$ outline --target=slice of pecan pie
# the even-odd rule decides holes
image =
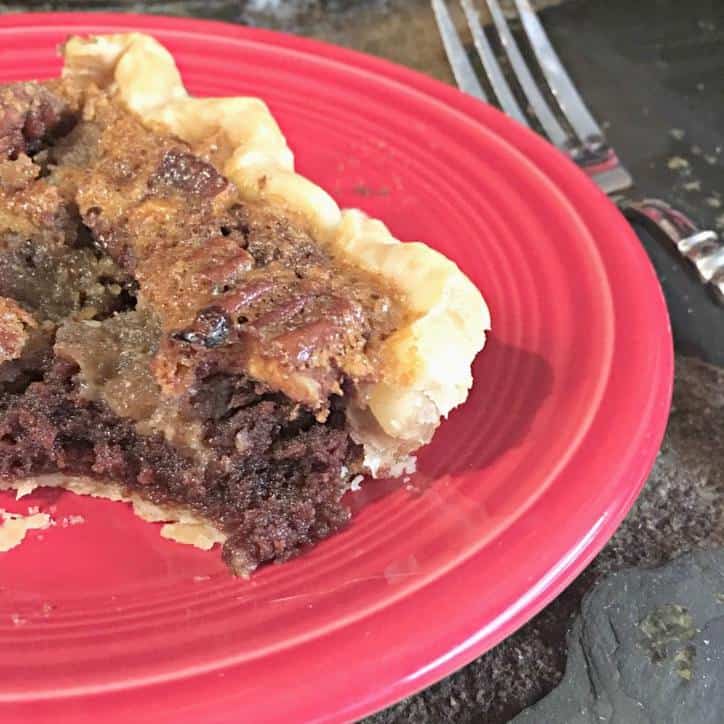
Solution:
[[[410,466],[410,453],[430,439],[442,416],[464,400],[471,384],[470,363],[483,343],[489,315],[478,291],[453,263],[422,244],[399,244],[382,224],[356,211],[341,211],[324,191],[294,172],[292,153],[263,102],[252,98],[199,99],[188,97],[170,54],[149,36],[130,34],[68,40],[62,79],[0,86],[0,485],[25,492],[39,485],[59,485],[81,493],[131,501],[142,517],[166,522],[165,536],[208,548],[221,541],[225,562],[242,576],[264,561],[285,559],[341,527],[349,516],[340,499],[359,473],[397,475]]]

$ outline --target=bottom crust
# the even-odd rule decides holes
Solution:
[[[112,482],[102,482],[86,476],[72,476],[57,473],[45,475],[28,477],[11,481],[0,481],[0,490],[15,490],[19,499],[41,487],[63,488],[77,494],[130,503],[135,514],[146,522],[164,522],[160,532],[162,537],[180,543],[192,545],[203,550],[210,550],[216,543],[225,543],[226,535],[211,522],[179,507],[156,505],[132,493],[128,495],[124,494],[120,485]]]

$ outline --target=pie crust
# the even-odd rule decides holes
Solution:
[[[160,533],[162,537],[180,543],[189,544],[204,550],[210,550],[217,543],[223,544],[227,537],[223,531],[212,522],[192,513],[186,508],[164,505],[157,505],[133,493],[125,495],[120,485],[112,482],[103,482],[86,476],[68,475],[57,473],[30,477],[10,482],[0,480],[0,489],[14,490],[18,500],[39,488],[62,488],[76,494],[130,504],[135,515],[147,522],[163,523]],[[0,552],[5,551],[21,543],[27,530],[49,526],[48,516],[42,512],[27,517],[13,516],[14,524],[8,529],[6,524],[0,527]]]
[[[349,514],[340,497],[366,473],[395,477],[414,470],[413,452],[430,440],[443,417],[465,400],[472,384],[471,363],[484,344],[491,317],[479,291],[451,260],[422,243],[400,243],[382,223],[357,210],[341,210],[325,191],[295,171],[293,154],[265,103],[257,98],[193,98],[186,91],[171,54],[149,35],[131,33],[68,39],[63,48],[65,63],[59,85],[23,84],[0,88],[0,192],[0,230],[14,255],[20,239],[35,275],[34,251],[64,249],[50,304],[36,321],[33,304],[12,289],[20,275],[5,271],[0,305],[0,381],[13,383],[10,423],[4,425],[0,443],[9,452],[0,485],[22,497],[37,487],[62,487],[76,493],[129,503],[142,519],[163,523],[162,537],[208,549],[221,542],[228,565],[242,576],[266,560],[282,560],[340,527]],[[125,196],[113,179],[100,191],[87,177],[64,190],[63,169],[47,182],[40,169],[44,158],[50,175],[63,165],[38,146],[53,122],[76,140],[90,127],[90,142],[69,141],[81,169],[98,145],[91,133],[111,131],[108,148],[115,169],[161,152],[164,160],[149,177],[143,163],[124,177],[146,189],[115,217],[95,203]],[[200,235],[186,196],[173,202],[155,187],[175,183],[185,192],[230,199],[247,221],[218,222],[211,237]],[[221,275],[218,289],[187,320],[183,294],[165,282],[192,277],[198,261]],[[205,391],[196,384],[217,374],[226,411],[214,418],[214,386],[206,388],[207,416],[183,417],[180,404]],[[46,519],[5,516],[12,525],[0,526],[0,547],[14,545]],[[113,232],[125,230],[145,244],[127,268],[114,246]],[[284,266],[282,244],[300,254],[319,255],[318,276],[305,276],[301,266]],[[288,309],[304,318],[300,326],[265,337],[257,330],[272,327]],[[272,307],[249,319],[252,302],[226,307],[263,287]],[[263,348],[278,342],[307,345],[304,356],[277,357]],[[72,280],[87,305],[70,313],[60,279]],[[124,310],[113,306],[130,287],[124,274],[132,268],[138,304]],[[275,266],[257,259],[260,228],[272,242]],[[263,318],[267,321],[224,348],[229,324],[251,328]],[[63,104],[77,94],[75,131],[64,127]],[[321,286],[333,306],[308,309],[305,299]],[[189,240],[191,256],[163,256]],[[329,328],[341,335],[338,347],[324,339]],[[48,343],[56,366],[43,366]],[[45,210],[58,207],[67,215],[50,218]],[[65,235],[68,224],[87,241]],[[161,262],[141,267],[158,250]],[[210,361],[202,377],[195,377],[203,360]],[[73,277],[87,263],[90,277]],[[41,284],[33,299],[42,299],[48,287]],[[117,117],[126,135],[113,135]],[[147,146],[126,145],[138,136]],[[288,366],[293,357],[305,373]],[[265,461],[256,455],[263,439]],[[32,194],[46,194],[35,206]]]

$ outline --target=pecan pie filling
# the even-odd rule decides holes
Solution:
[[[109,480],[157,505],[185,506],[224,532],[223,557],[235,573],[246,574],[265,561],[283,560],[340,528],[349,517],[341,498],[361,468],[363,449],[350,438],[344,411],[356,385],[377,380],[375,350],[408,316],[404,296],[382,279],[339,258],[276,207],[244,199],[216,167],[222,139],[208,139],[194,148],[162,129],[142,124],[112,93],[68,80],[0,86],[0,475],[7,480],[56,472]]]

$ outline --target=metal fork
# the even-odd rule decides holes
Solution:
[[[478,12],[471,0],[459,0],[472,36],[474,44],[496,101],[505,113],[526,126],[535,119],[551,142],[580,166],[605,193],[612,194],[629,188],[634,180],[624,167],[574,85],[549,40],[542,25],[528,0],[513,0],[524,32],[545,81],[566,123],[562,124],[538,85],[509,26],[498,0],[485,0],[499,39],[518,85],[529,107],[522,109],[488,40],[481,24]],[[711,284],[719,301],[724,301],[724,248],[713,231],[699,231],[694,223],[658,199],[646,199],[637,203],[624,202],[621,208],[627,218],[638,220],[673,242],[680,253],[693,263],[703,281]],[[446,53],[459,88],[483,101],[488,100],[454,24],[445,0],[430,0]]]
[[[530,107],[530,114],[536,118],[551,142],[584,169],[607,195],[632,186],[632,178],[622,165],[566,72],[528,0],[514,0],[517,11],[548,86],[574,133],[569,132],[559,121],[541,92],[523,56],[497,0],[487,0],[487,6],[511,67]],[[469,0],[460,1],[483,67],[500,106],[509,115],[525,125],[529,125],[529,118],[519,105],[483,30],[477,10]],[[460,89],[485,101],[487,97],[479,81],[455,28],[444,0],[432,0],[432,4],[447,54]]]

